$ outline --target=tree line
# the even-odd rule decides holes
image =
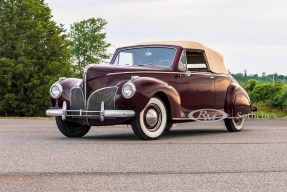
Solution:
[[[283,112],[287,115],[287,76],[281,75],[276,74],[278,73],[270,74],[266,75],[266,72],[261,75],[253,74],[255,75],[247,75],[246,72],[244,74],[240,73],[234,74],[231,75],[243,86],[248,93],[252,102],[256,105],[259,106],[259,110],[263,110],[260,107],[269,110],[275,109]]]
[[[264,71],[261,75],[255,74],[247,74],[247,72],[245,69],[244,73],[233,73],[232,76],[241,84],[247,84],[249,80],[256,80],[260,83],[273,83],[271,84],[280,83],[287,84],[287,75],[280,75],[276,73],[268,74],[267,75]]]
[[[97,63],[104,59],[109,58],[107,50],[110,44],[106,42],[106,33],[102,31],[107,23],[103,18],[92,18],[72,24],[69,30],[66,30],[63,25],[56,23],[53,19],[50,9],[44,0],[0,0],[0,116],[43,116],[46,109],[50,106],[49,99],[49,87],[60,77],[81,77],[84,66],[90,63]]]

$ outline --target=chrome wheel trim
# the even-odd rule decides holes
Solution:
[[[142,130],[144,133],[146,135],[151,138],[156,138],[158,137],[164,132],[167,121],[167,116],[166,109],[164,105],[159,99],[155,98],[151,98],[151,99],[147,105],[147,106],[140,114],[140,122]],[[147,114],[147,112],[151,110],[151,109],[156,111],[158,117],[157,121],[154,126],[149,126],[145,119],[147,119],[145,114]]]
[[[245,120],[243,117],[241,118],[234,118],[233,117],[232,122],[234,126],[237,130],[241,130],[243,127]]]
[[[161,119],[161,114],[157,114],[159,113],[158,110],[150,106],[146,109],[145,116],[144,114],[145,119],[144,121],[148,129],[149,129],[153,128],[152,129],[158,124],[159,120],[160,117]]]

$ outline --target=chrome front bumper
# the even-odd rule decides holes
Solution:
[[[50,109],[46,110],[46,115],[49,116],[61,116],[63,120],[65,120],[67,116],[74,117],[100,117],[98,118],[102,121],[104,121],[105,118],[112,118],[121,117],[119,118],[133,117],[135,116],[135,112],[132,110],[105,110],[104,107],[104,102],[101,103],[101,111],[97,111],[77,110],[67,110],[67,105],[64,101],[62,109]]]

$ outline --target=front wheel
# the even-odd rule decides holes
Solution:
[[[224,118],[225,125],[228,131],[231,132],[238,132],[242,130],[245,120],[243,117],[239,118],[225,119]]]
[[[166,132],[170,131],[173,126],[173,123],[170,121],[168,121],[166,125],[165,130]]]
[[[90,126],[86,126],[82,125],[67,121],[62,120],[62,118],[60,117],[56,117],[56,123],[58,128],[63,135],[67,137],[82,137],[86,134],[87,134],[90,129]]]
[[[151,139],[157,139],[165,130],[165,129],[167,122],[167,111],[165,106],[161,100],[157,97],[152,97],[147,105],[142,111],[131,123],[132,128],[135,134],[138,138],[146,140]]]

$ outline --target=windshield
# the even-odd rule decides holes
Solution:
[[[139,48],[134,48],[122,50],[118,52],[116,58],[112,64],[116,65],[137,66],[152,66],[157,65],[164,66],[168,67],[172,65],[176,52],[176,48],[158,47],[143,47]]]

